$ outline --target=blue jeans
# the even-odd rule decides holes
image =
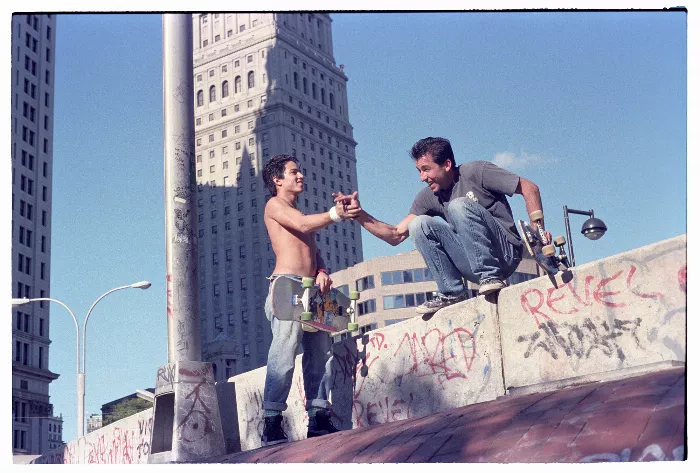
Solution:
[[[271,294],[268,295],[265,305],[265,314],[271,325],[273,337],[268,356],[264,393],[263,408],[271,410],[284,411],[287,407],[286,401],[292,386],[295,360],[300,342],[303,349],[302,362],[302,370],[305,394],[307,399],[306,408],[316,407],[328,409],[331,405],[328,399],[332,377],[331,372],[331,340],[328,334],[322,331],[314,332],[303,331],[301,323],[287,320],[280,320],[272,314]],[[295,275],[285,275],[273,274],[272,277],[286,276],[301,282],[301,278]]]
[[[451,200],[447,209],[449,224],[440,218],[421,215],[413,219],[408,226],[409,234],[416,247],[423,257],[437,284],[439,292],[445,294],[460,293],[466,289],[463,278],[477,284],[487,278],[507,279],[516,269],[522,257],[522,245],[516,246],[507,240],[507,233],[485,208],[468,198],[464,197]]]

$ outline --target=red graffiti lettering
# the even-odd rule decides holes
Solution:
[[[548,289],[547,300],[547,306],[553,311],[558,314],[564,315],[578,312],[578,309],[574,307],[573,309],[567,312],[561,311],[553,307],[553,302],[561,301],[564,297],[563,294],[558,297],[554,298],[552,296],[554,292],[560,289],[565,286],[561,286]]]
[[[172,305],[173,299],[172,278],[172,274],[168,274],[166,277],[166,295],[167,313],[168,317],[173,317],[173,312]]]
[[[537,289],[533,288],[528,290],[521,295],[521,306],[525,312],[531,314],[534,318],[539,329],[540,325],[540,321],[536,314],[538,314],[547,320],[551,320],[549,316],[543,313],[539,310],[542,305],[544,301],[543,294]],[[532,293],[537,294],[538,298],[538,302],[536,306],[534,306],[530,303],[528,295]]]
[[[394,356],[400,351],[406,339],[413,363],[407,372],[398,376],[414,374],[420,377],[425,376],[437,375],[439,383],[456,378],[466,378],[476,354],[476,344],[472,333],[465,329],[459,327],[445,336],[436,328],[431,330],[422,337],[419,345],[417,335],[406,333],[395,351]]]
[[[546,321],[556,324],[549,316],[541,310],[545,302],[551,314],[562,315],[578,313],[582,307],[588,307],[594,302],[603,306],[618,308],[627,307],[631,300],[629,295],[644,299],[660,299],[664,297],[663,293],[659,292],[643,293],[633,282],[633,278],[636,274],[638,268],[634,265],[630,265],[629,270],[622,270],[615,273],[610,277],[600,279],[592,294],[590,288],[596,278],[592,275],[585,276],[584,282],[585,300],[580,297],[571,282],[565,284],[569,290],[571,300],[568,294],[558,292],[561,287],[548,288],[546,302],[542,290],[535,288],[529,288],[520,295],[521,306],[524,312],[533,316],[538,328],[542,328],[542,324]],[[626,271],[627,271],[626,284],[627,293],[622,294],[620,290],[608,290],[611,284],[619,278]],[[678,279],[681,290],[686,291],[686,267],[682,267],[678,274]],[[619,296],[618,300],[613,300],[613,296]]]
[[[616,303],[611,301],[603,300],[604,297],[608,297],[613,296],[619,294],[619,291],[601,292],[601,289],[608,284],[616,279],[622,274],[622,270],[620,270],[611,277],[603,279],[599,284],[594,292],[594,299],[601,304],[610,307],[624,307],[628,304],[624,303]]]
[[[687,293],[687,266],[684,266],[679,270],[678,275],[678,280],[680,288],[684,293]]]
[[[649,298],[653,299],[662,298],[663,294],[659,292],[651,293],[646,294],[635,291],[632,287],[631,282],[632,278],[635,273],[637,268],[633,265],[632,265],[628,274],[627,281],[627,288],[635,295],[642,298]]]

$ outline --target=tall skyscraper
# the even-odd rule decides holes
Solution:
[[[298,197],[297,208],[305,214],[323,212],[333,205],[332,192],[357,190],[355,146],[348,113],[347,78],[334,59],[330,15],[315,13],[214,13],[193,15],[196,182],[198,186],[198,217],[202,360],[213,363],[217,382],[266,364],[271,332],[263,309],[275,260],[263,219],[264,206],[270,195],[262,180],[262,166],[272,155],[283,153],[295,155],[305,176],[304,193]],[[359,224],[348,221],[317,231],[317,245],[330,271],[336,271],[362,261],[362,248]]]
[[[12,177],[12,292],[14,298],[50,297],[51,212],[54,88],[54,65],[56,22],[55,15],[30,15],[12,15],[11,141]],[[49,431],[57,422],[53,415],[53,407],[49,402],[49,384],[60,375],[49,372],[49,302],[36,302],[12,308],[12,336],[13,352],[12,375],[13,454],[41,454],[49,449]]]

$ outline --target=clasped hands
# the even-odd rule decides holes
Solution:
[[[346,195],[341,192],[331,193],[334,198],[336,211],[341,218],[354,220],[359,216],[362,210],[358,196],[358,192],[356,191],[351,194]]]

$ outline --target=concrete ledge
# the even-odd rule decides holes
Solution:
[[[481,297],[446,308],[430,318],[416,317],[365,335],[346,340],[333,346],[331,402],[334,422],[344,429],[379,424],[421,416],[464,405],[492,400],[504,393],[496,305]],[[259,448],[263,426],[262,405],[266,367],[230,378],[229,383],[235,383],[236,401],[241,451]],[[301,367],[301,354],[296,360],[292,389],[287,402],[288,408],[284,413],[285,429],[291,441],[305,439],[308,419]]]
[[[503,347],[505,384],[507,389],[568,379],[595,373],[607,372],[669,360],[685,362],[686,292],[686,239],[685,235],[577,267],[570,272],[558,274],[555,280],[543,276],[501,291],[498,302]]]
[[[133,415],[116,421],[75,440],[58,449],[52,450],[31,462],[38,464],[120,464],[147,463],[150,452],[150,445],[153,422],[153,408],[149,408]]]
[[[543,277],[502,290],[495,301],[480,297],[444,309],[430,317],[416,317],[333,345],[331,400],[334,422],[345,429],[388,423],[422,416],[495,399],[507,394],[525,394],[557,390],[572,385],[623,378],[686,364],[686,235],[581,266],[553,278]],[[89,434],[31,462],[36,463],[145,463],[149,453],[154,409],[149,409]],[[228,379],[228,383],[217,385],[227,451],[258,449],[263,426],[262,405],[266,366]],[[291,441],[305,439],[308,422],[300,355],[296,359],[293,382],[284,414],[286,431]]]
[[[592,374],[545,383],[507,389],[506,395],[517,395],[557,391],[564,388],[589,384],[595,382],[607,382],[646,374],[659,371],[681,367],[685,367],[685,363],[678,361],[665,361],[661,362],[613,371]]]

